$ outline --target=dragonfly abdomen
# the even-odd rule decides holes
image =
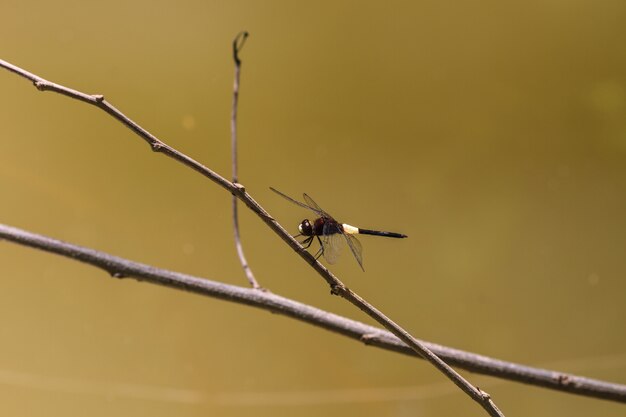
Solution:
[[[405,238],[409,237],[407,235],[393,232],[381,231],[372,230],[359,228],[358,231],[359,234],[363,234],[379,236],[395,238]]]

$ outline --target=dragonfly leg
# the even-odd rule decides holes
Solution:
[[[324,247],[320,238],[318,237],[320,236],[316,236],[317,239],[320,245],[320,249],[317,252],[315,256],[315,258],[316,260],[320,258],[324,253]],[[312,237],[311,238],[312,240]]]
[[[309,237],[308,237],[304,240],[302,242],[298,242],[303,246],[303,248],[307,249],[311,246],[313,239],[313,237],[311,236]]]

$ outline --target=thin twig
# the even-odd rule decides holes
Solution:
[[[12,227],[0,224],[0,238],[20,245],[38,249],[85,263],[101,269],[117,278],[132,277],[140,281],[180,289],[201,295],[255,307],[292,318],[334,332],[375,347],[420,358],[415,352],[390,332],[356,321],[274,294],[226,284],[202,278],[165,270],[131,261],[102,252],[67,243]],[[431,350],[452,365],[477,373],[574,394],[618,402],[626,403],[626,385],[615,384],[550,370],[535,368],[504,361],[428,342],[422,342]]]
[[[471,398],[481,406],[492,416],[499,416],[503,415],[487,393],[475,387],[433,353],[421,342],[411,335],[405,330],[348,288],[325,267],[308,252],[246,192],[242,184],[230,182],[213,171],[184,154],[169,146],[141,127],[106,101],[102,95],[90,95],[53,83],[0,59],[0,66],[5,68],[27,79],[31,80],[40,91],[52,91],[97,106],[128,127],[136,133],[150,145],[153,151],[162,153],[180,162],[215,182],[232,193],[243,202],[254,212],[295,251],[318,272],[329,285],[333,294],[338,295],[350,302],[375,320],[384,327],[403,341],[416,352],[434,366]]]
[[[233,51],[233,58],[235,65],[234,74],[233,97],[231,118],[232,182],[238,185],[238,165],[237,142],[237,121],[238,103],[240,79],[241,63],[239,56],[239,52],[245,43],[249,33],[244,31],[239,33],[235,38],[232,45]],[[240,234],[238,216],[238,200],[236,196],[232,194],[232,207],[235,244],[239,259],[248,280],[251,286],[256,289],[261,289],[246,259],[241,241]]]

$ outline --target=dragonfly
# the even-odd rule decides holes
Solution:
[[[366,229],[360,228],[344,223],[338,222],[335,218],[325,211],[307,194],[303,192],[304,203],[292,198],[270,186],[271,190],[292,203],[309,210],[316,214],[316,218],[312,221],[305,219],[299,224],[298,228],[300,233],[294,236],[296,238],[301,236],[305,238],[303,241],[299,242],[305,249],[309,248],[315,238],[319,242],[320,248],[315,255],[316,261],[321,255],[330,264],[334,264],[337,260],[344,242],[348,245],[354,257],[363,271],[362,245],[355,236],[356,234],[380,236],[394,238],[407,238],[407,235],[399,233]]]

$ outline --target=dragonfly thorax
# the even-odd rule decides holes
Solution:
[[[298,227],[300,232],[304,236],[321,236],[342,233],[343,227],[333,219],[324,217],[320,217],[311,222],[307,219],[303,220]]]

